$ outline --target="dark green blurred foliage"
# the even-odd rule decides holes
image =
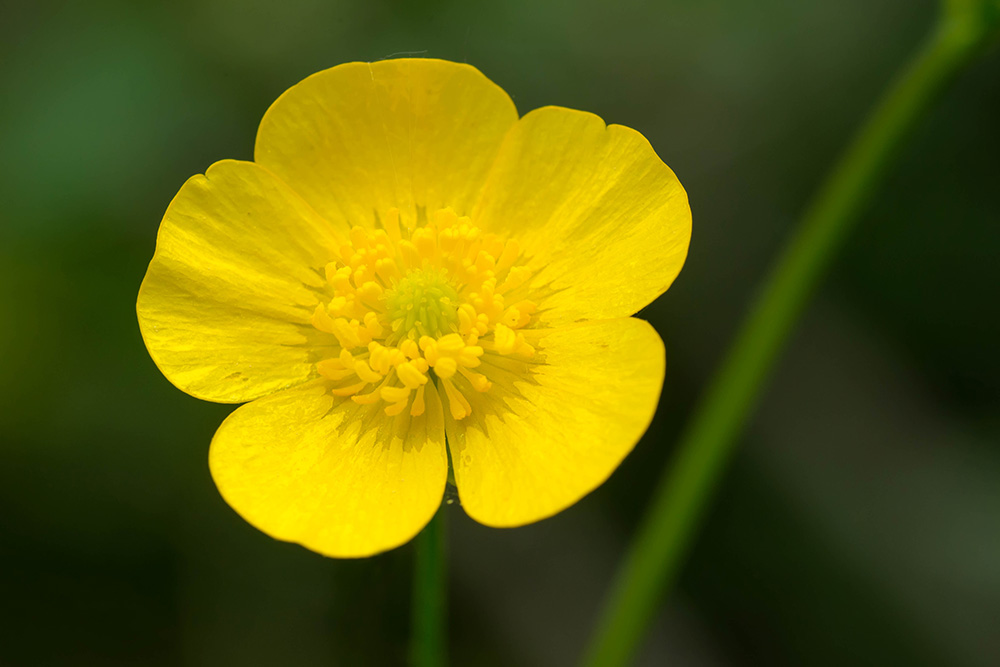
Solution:
[[[310,73],[339,63],[411,52],[473,63],[508,91],[522,112],[548,103],[582,108],[641,130],[690,191],[696,229],[688,265],[670,293],[644,312],[668,342],[668,373],[660,411],[647,437],[605,486],[559,517],[511,532],[486,529],[451,508],[452,653],[458,665],[570,665],[583,645],[616,560],[688,413],[753,296],[753,287],[837,151],[931,22],[933,3],[896,0],[785,3],[699,2],[422,2],[181,0],[170,4],[25,2],[0,6],[0,619],[0,664],[229,664],[256,665],[399,664],[406,654],[411,546],[365,561],[332,561],[268,538],[243,523],[217,495],[207,470],[207,443],[229,408],[200,402],[173,389],[150,362],[138,334],[133,303],[164,208],[185,179],[220,158],[250,158],[256,123],[278,93]],[[797,334],[726,481],[674,599],[666,606],[642,657],[642,664],[727,665],[992,665],[1000,662],[1000,355],[998,182],[1000,146],[1000,57],[995,51],[961,78],[919,131]]]

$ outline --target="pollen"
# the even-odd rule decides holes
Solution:
[[[434,213],[427,223],[408,229],[401,225],[398,208],[388,210],[375,230],[355,226],[325,268],[328,296],[314,311],[311,325],[332,337],[340,353],[317,363],[316,372],[331,383],[331,392],[360,404],[384,403],[385,414],[420,416],[426,410],[425,393],[427,384],[438,389],[452,417],[459,421],[473,413],[474,394],[488,392],[494,386],[482,364],[493,356],[531,358],[536,352],[525,336],[538,306],[525,298],[532,273],[523,263],[518,243],[480,230],[469,219],[445,208]]]

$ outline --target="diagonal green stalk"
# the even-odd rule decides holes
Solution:
[[[444,667],[447,663],[447,577],[445,539],[445,516],[446,506],[442,505],[432,520],[416,538],[415,564],[412,609],[411,659],[413,667]]]
[[[621,567],[583,663],[591,667],[626,665],[634,654],[676,575],[707,505],[777,357],[816,286],[910,134],[941,91],[972,58],[1000,24],[1000,0],[953,0],[947,2],[935,29],[887,92],[839,161],[804,216],[764,284],[760,295],[679,443],[675,459],[664,472],[649,507]]]

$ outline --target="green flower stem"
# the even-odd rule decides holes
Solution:
[[[432,520],[416,538],[416,545],[412,613],[411,659],[414,667],[442,667],[447,664],[447,579],[445,539],[445,516],[446,506],[442,505]]]
[[[599,667],[628,664],[676,575],[706,506],[777,357],[816,286],[885,175],[899,149],[942,89],[972,58],[996,25],[997,3],[960,1],[948,3],[935,30],[882,99],[819,191],[763,287],[758,299],[679,443],[675,460],[666,470],[620,570],[584,662],[588,666]]]

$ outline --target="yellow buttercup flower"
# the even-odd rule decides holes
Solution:
[[[344,64],[309,77],[280,96],[260,122],[253,162],[225,160],[187,181],[168,207],[136,308],[149,354],[176,387],[203,400],[243,404],[224,421],[210,445],[210,469],[223,498],[249,522],[268,534],[332,556],[357,558],[407,542],[431,519],[443,499],[450,459],[461,503],[471,517],[490,526],[520,526],[560,512],[604,481],[638,441],[655,412],[664,374],[663,342],[648,323],[629,317],[667,289],[681,269],[689,245],[691,216],[684,189],[641,134],[584,112],[549,106],[519,117],[508,95],[471,66],[426,58]]]

